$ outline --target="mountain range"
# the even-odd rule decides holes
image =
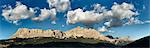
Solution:
[[[114,38],[111,36],[106,36],[102,34],[94,29],[86,28],[77,27],[75,28],[65,32],[63,32],[59,30],[49,30],[33,29],[21,28],[14,34],[8,39],[2,40],[0,40],[0,47],[22,47],[20,48],[27,47],[149,47],[149,36],[138,40],[134,42],[130,40],[127,38]],[[142,44],[144,45],[139,45]]]

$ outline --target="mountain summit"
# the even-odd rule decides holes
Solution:
[[[3,40],[3,43],[6,44],[9,42],[10,44],[8,45],[15,45],[13,46],[24,45],[30,45],[28,44],[32,45],[36,45],[39,44],[37,45],[42,44],[40,45],[47,43],[49,44],[54,43],[52,44],[59,43],[64,43],[62,44],[69,43],[73,43],[71,44],[75,43],[90,44],[100,44],[98,43],[106,44],[117,45],[115,46],[127,44],[129,43],[129,40],[123,39],[113,39],[103,35],[99,32],[94,29],[82,28],[78,26],[78,27],[75,28],[65,32],[63,32],[59,30],[46,30],[36,29],[32,29],[22,28],[18,29],[18,30],[14,35],[13,34],[9,40]]]

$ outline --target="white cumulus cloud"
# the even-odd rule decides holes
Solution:
[[[37,17],[32,18],[32,20],[38,21],[42,21],[46,19],[51,18],[52,22],[52,24],[56,24],[55,20],[56,18],[56,9],[55,8],[48,10],[50,9],[43,8],[45,9],[40,9],[41,11],[40,15]]]
[[[118,19],[114,19],[114,18],[110,20],[105,22],[104,25],[108,27],[113,27],[122,26],[123,24],[124,23],[120,20]]]
[[[70,9],[70,1],[68,0],[47,0],[48,3],[50,8],[57,8],[55,9],[59,12],[63,12],[69,9]]]
[[[93,11],[85,11],[85,13],[82,9],[78,8],[78,9],[72,11],[68,11],[67,16],[67,23],[70,24],[68,23],[73,24],[74,24],[78,22],[81,22],[87,24],[96,23],[100,21],[104,20],[105,17],[109,15],[105,14],[105,13],[98,14],[100,13],[96,13]]]
[[[107,32],[109,30],[104,26],[100,27],[102,28],[98,28],[98,31],[101,32]]]
[[[104,5],[103,7],[102,5],[97,3],[98,4],[95,4],[93,5],[95,13],[96,12],[100,12],[98,13],[102,12],[107,11],[107,10]]]
[[[22,19],[26,19],[32,17],[30,16],[34,16],[35,10],[34,12],[34,8],[31,8],[27,9],[27,6],[20,3],[21,2],[16,2],[16,7],[14,8],[10,7],[12,6],[4,7],[6,8],[2,10],[2,17],[3,15],[6,20],[15,24],[17,24],[18,21]]]
[[[143,21],[137,18],[131,17],[133,18],[128,19],[130,20],[123,25],[128,25],[137,24],[141,24],[150,23],[150,20]]]
[[[104,7],[106,6],[101,6],[101,4],[95,4],[93,5],[94,9],[90,11],[83,11],[83,10],[79,8],[71,11],[68,11],[67,16],[67,24],[70,24],[68,23],[73,24],[74,24],[78,22],[81,22],[86,24],[97,23],[98,23],[107,19],[108,20],[110,21],[104,23],[104,25],[109,26],[107,27],[118,26],[124,25],[123,24],[122,20],[125,19],[129,19],[134,16],[138,15],[138,12],[137,11],[133,11],[134,9],[134,5],[127,3],[123,2],[125,3],[120,4],[114,3],[114,5],[110,8],[112,9],[108,10]]]
[[[130,4],[123,2],[125,3],[120,4],[114,3],[114,4],[111,8],[112,10],[111,11],[113,15],[112,16],[119,19],[130,18],[130,17],[138,15],[138,12],[131,11],[134,9],[134,5]]]

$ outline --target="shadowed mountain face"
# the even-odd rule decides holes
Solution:
[[[131,43],[126,45],[125,47],[150,47],[150,36],[148,36],[143,38],[142,38]]]
[[[22,47],[20,48],[27,47],[119,47],[123,46],[132,42],[133,41],[128,40],[128,38],[114,38],[111,36],[105,36],[100,33],[97,31],[93,29],[89,29],[77,27],[78,28],[75,28],[71,30],[64,32],[62,32],[58,30],[47,30],[33,29],[29,29],[23,28],[19,29],[13,36],[12,35],[10,39],[2,40],[0,40],[0,47]]]

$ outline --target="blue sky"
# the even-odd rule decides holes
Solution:
[[[13,34],[15,33],[18,28],[33,28],[46,30],[47,29],[52,29],[65,31],[69,30],[78,26],[81,26],[86,27],[83,24],[79,23],[78,23],[71,25],[66,25],[66,17],[63,16],[68,12],[57,12],[56,18],[57,17],[58,19],[56,20],[57,24],[50,24],[51,20],[45,20],[40,22],[36,22],[28,19],[24,19],[19,21],[19,25],[17,25],[10,23],[4,19],[5,18],[1,15],[0,14],[0,34],[0,39],[4,39],[8,38]],[[111,8],[114,2],[118,2],[116,3],[120,4],[124,2],[133,4],[138,12],[139,12],[138,18],[143,21],[145,21],[150,20],[149,10],[150,6],[149,8],[150,1],[148,0],[143,0],[145,1],[141,0],[85,0],[87,1],[83,0],[71,0],[71,10],[74,10],[78,8],[86,8],[83,10],[92,10],[91,5],[98,3],[104,6],[108,9],[112,9]],[[108,34],[112,35],[116,37],[121,36],[129,36],[133,39],[138,39],[142,37],[150,35],[150,24],[148,23],[144,23],[146,24],[135,24],[124,26],[116,27],[112,27],[111,30],[116,32],[112,34],[113,33],[105,33],[103,34]],[[32,8],[36,7],[41,8],[39,9],[45,8],[49,9],[49,6],[46,0],[20,0],[20,2],[28,7],[32,7]],[[0,0],[0,13],[1,14],[2,14],[2,8],[3,10],[2,6],[5,5],[9,5],[13,7],[11,8],[14,8],[16,3],[16,0]],[[38,15],[39,15],[40,12],[39,11],[35,14]],[[66,27],[62,27],[63,24]],[[100,25],[96,25],[94,26],[98,26]]]

